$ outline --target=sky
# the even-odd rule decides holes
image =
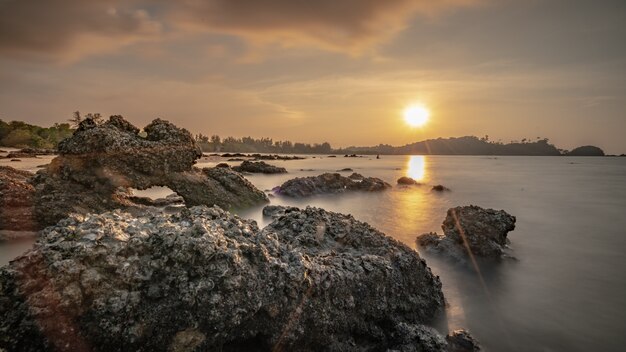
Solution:
[[[0,120],[21,120],[46,126],[69,119],[73,111],[123,115],[140,128],[159,116],[195,133],[261,137],[313,143],[327,141],[335,147],[387,144],[401,145],[429,138],[475,135],[505,141],[548,137],[556,146],[567,149],[586,144],[598,145],[609,153],[626,153],[626,0],[231,0],[92,0],[0,0]],[[428,108],[431,120],[423,127],[412,128],[403,121],[402,110],[416,102]]]

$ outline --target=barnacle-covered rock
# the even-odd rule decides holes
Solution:
[[[101,212],[116,209],[125,209],[138,205],[132,202],[130,188],[145,189],[155,186],[169,186],[183,197],[188,206],[199,205],[218,205],[228,209],[244,207],[269,201],[266,196],[240,175],[229,170],[198,169],[193,166],[202,153],[189,132],[161,119],[156,119],[144,128],[145,135],[141,134],[139,129],[118,115],[110,117],[108,121],[98,124],[89,118],[84,120],[73,135],[58,144],[59,155],[46,167],[38,172],[31,182],[35,190],[33,205],[36,223],[39,228],[53,224],[72,213]]]
[[[44,230],[32,249],[0,270],[0,350],[48,351],[191,350],[257,351],[282,350],[311,351],[365,350],[444,351],[446,340],[427,324],[444,308],[440,282],[415,251],[350,216],[310,208],[289,211],[262,230],[253,221],[242,219],[218,208],[199,206],[171,215],[154,212],[131,214],[119,210],[96,215],[73,215]]]
[[[392,186],[381,179],[370,177],[364,177],[355,173],[349,177],[342,176],[338,173],[325,173],[317,176],[295,178],[287,181],[274,190],[281,195],[298,198],[321,194],[329,194],[342,193],[352,191],[362,191],[373,192],[386,190]],[[361,177],[355,177],[356,174]]]
[[[442,225],[443,235],[439,235],[435,233],[429,233],[418,236],[416,240],[418,246],[427,250],[444,254],[463,262],[468,254],[490,258],[501,258],[507,256],[508,232],[515,229],[516,218],[503,210],[486,209],[478,206],[470,205],[451,208],[447,211],[447,215]]]

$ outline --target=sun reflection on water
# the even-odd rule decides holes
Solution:
[[[407,176],[412,178],[417,181],[424,181],[426,174],[426,161],[425,156],[410,156],[407,165]]]

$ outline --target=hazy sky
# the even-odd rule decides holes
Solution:
[[[148,1],[144,0],[0,0],[0,118],[48,125],[68,119],[73,111],[121,114],[140,127],[158,116],[202,134],[266,137],[311,142],[328,141],[334,146],[390,144],[399,145],[427,138],[487,134],[494,140],[548,137],[559,147],[569,148],[584,144],[596,144],[610,153],[626,153],[626,0],[613,0],[221,0]],[[402,109],[417,101],[431,109],[431,122],[423,128],[410,128],[402,121]]]

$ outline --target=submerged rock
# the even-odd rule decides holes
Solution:
[[[441,192],[450,191],[450,189],[442,185],[436,185],[431,188],[432,191]]]
[[[33,174],[29,172],[15,169],[8,166],[0,166],[0,230],[34,230],[39,228],[34,220],[32,210],[34,194],[34,188],[29,182]]]
[[[73,215],[42,231],[38,241],[31,250],[0,270],[0,349],[36,351],[201,350],[247,351],[294,350],[366,350],[443,351],[447,343],[435,330],[426,326],[444,307],[440,282],[415,251],[350,216],[312,208],[288,212],[260,231],[254,221],[241,219],[217,208],[193,207],[178,214],[148,213],[137,215],[117,211],[94,215]]]
[[[462,261],[466,258],[468,248],[474,256],[493,258],[501,258],[507,256],[506,249],[508,242],[507,233],[515,229],[516,218],[503,210],[485,209],[474,205],[451,208],[447,211],[447,215],[442,225],[443,235],[441,236],[435,233],[429,233],[418,236],[416,241],[419,246],[427,250],[442,253]]]
[[[415,180],[414,179],[409,177],[403,176],[398,179],[397,182],[398,185],[420,185],[420,183]]]
[[[369,192],[382,191],[392,186],[380,179],[372,177],[355,178],[353,173],[350,178],[342,176],[338,173],[325,173],[317,176],[295,178],[287,181],[275,189],[278,194],[291,197],[306,197],[319,194],[327,194],[342,193],[350,191],[367,191]]]
[[[287,170],[285,168],[272,165],[266,163],[262,161],[255,162],[246,160],[242,162],[240,166],[233,167],[233,170],[240,172],[261,173],[268,174],[287,173]]]

